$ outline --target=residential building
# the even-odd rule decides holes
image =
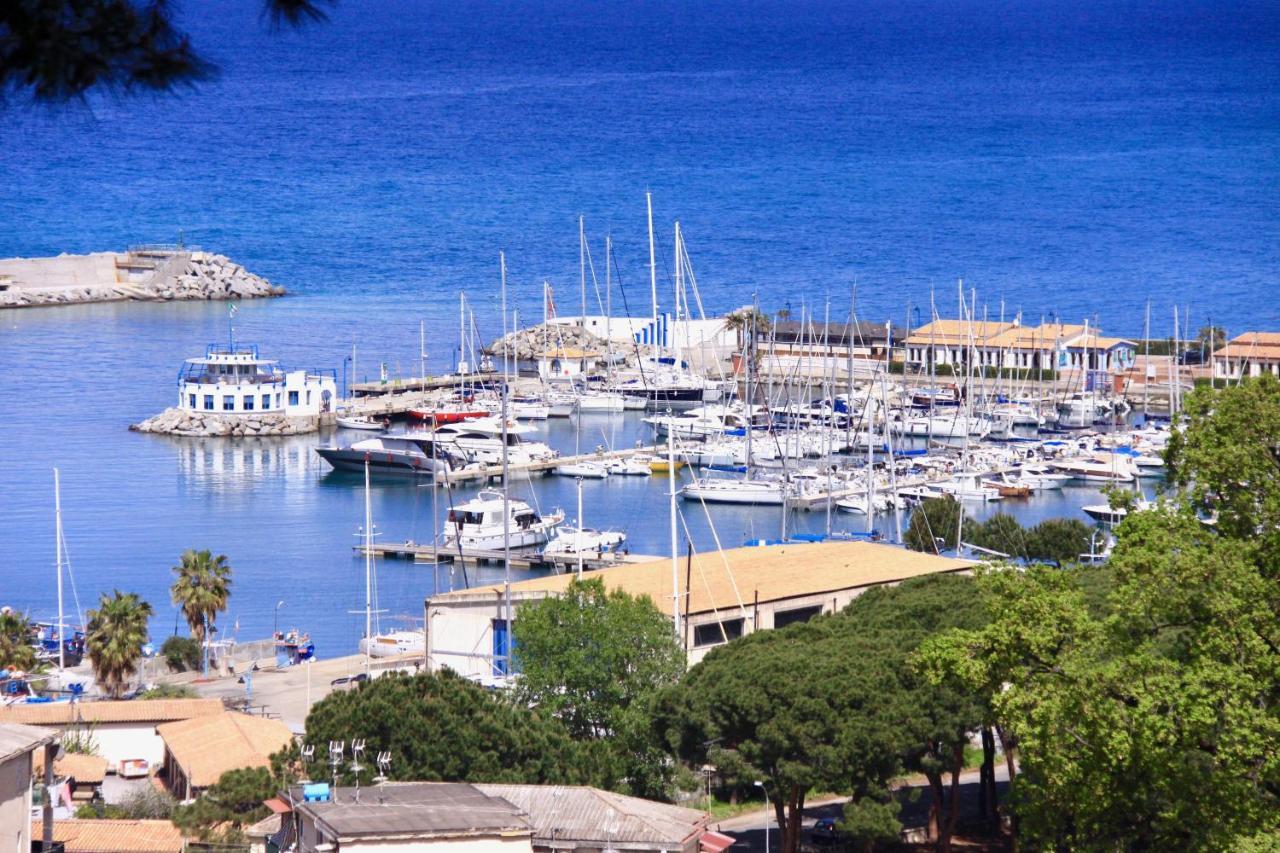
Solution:
[[[298,853],[374,851],[409,853],[532,853],[533,827],[519,808],[499,797],[487,795],[467,783],[410,783],[361,788],[358,799],[354,788],[320,785],[292,788],[288,796],[294,812],[285,819],[288,842],[296,843]]]
[[[1083,324],[1048,323],[1033,327],[1012,323],[939,319],[912,331],[906,342],[906,362],[925,369],[931,366],[946,365],[954,369],[966,369],[971,362],[975,370],[986,368],[1067,371],[1074,370],[1120,372],[1133,364],[1137,343],[1126,339],[1105,337]]]
[[[162,699],[154,700],[61,702],[41,704],[23,704],[0,707],[0,723],[15,723],[35,726],[57,733],[76,727],[91,728],[100,756],[108,761],[108,770],[115,770],[122,759],[144,759],[153,767],[160,764],[164,756],[164,744],[155,729],[160,724],[223,713],[223,705],[219,699]]]
[[[170,820],[140,819],[62,819],[53,822],[53,836],[55,843],[61,844],[65,853],[182,853],[185,849],[185,841],[180,831]],[[38,831],[38,825],[32,831]]]
[[[865,589],[923,575],[969,571],[971,562],[921,553],[893,546],[861,541],[835,541],[740,548],[681,557],[678,564],[681,635],[691,666],[714,647],[753,631],[774,628],[840,610]],[[509,670],[508,636],[503,584],[494,584],[432,595],[425,603],[428,666],[432,671],[446,667],[485,684],[502,680]],[[586,575],[602,579],[606,588],[648,598],[669,618],[674,618],[672,564],[670,558],[594,571]],[[521,605],[563,592],[574,576],[562,573],[511,584],[510,595],[517,620]]]
[[[55,743],[57,734],[31,726],[6,724],[0,726],[0,850],[26,853],[32,849],[32,839],[41,840],[42,834],[40,826],[32,833],[32,782],[33,753]]]
[[[1247,332],[1236,337],[1213,353],[1213,376],[1217,379],[1239,379],[1245,377],[1256,377],[1265,372],[1280,376],[1280,332]]]
[[[204,789],[215,784],[227,770],[270,766],[270,756],[292,743],[293,735],[285,724],[277,720],[229,711],[223,711],[216,715],[189,719],[157,726],[156,730],[164,744],[163,779],[176,798],[186,800],[194,799]]]
[[[53,772],[55,780],[67,783],[73,802],[90,800],[98,793],[105,779],[108,764],[107,760],[99,756],[80,753],[65,753],[54,760]],[[40,780],[44,779],[44,752],[36,752],[33,765],[33,774],[35,779]]]

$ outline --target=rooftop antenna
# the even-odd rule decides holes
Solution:
[[[378,799],[379,805],[385,805],[385,796],[381,789],[389,779],[389,772],[391,761],[391,755],[390,751],[382,751],[377,753],[376,758],[376,763],[378,770],[378,774],[373,781],[378,784],[379,790]]]
[[[355,777],[355,802],[359,804],[360,780],[360,772],[364,770],[365,766],[360,763],[365,750],[365,739],[353,739],[351,744],[352,758],[349,768]]]
[[[331,765],[332,783],[332,800],[337,803],[337,791],[338,787],[337,780],[338,767],[342,763],[345,745],[345,741],[329,741],[329,764]]]
[[[300,749],[300,758],[302,765],[304,777],[301,781],[309,781],[309,774],[308,770],[314,758],[315,748],[314,744],[305,744]]]

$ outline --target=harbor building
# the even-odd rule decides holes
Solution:
[[[1280,332],[1246,332],[1234,338],[1213,353],[1213,378],[1218,379],[1237,379],[1260,376],[1264,372],[1280,376]]]
[[[906,330],[889,324],[868,322],[806,322],[785,320],[774,323],[769,331],[755,334],[754,350],[759,354],[758,373],[762,375],[848,378],[851,370],[855,377],[868,377],[883,369],[886,362],[893,359],[895,346],[906,336]],[[736,372],[744,372],[740,352],[735,354],[734,367]]]
[[[56,749],[57,735],[43,729],[22,725],[0,725],[0,849],[20,851],[39,849],[38,844],[33,846],[33,837],[38,841],[42,834],[42,827],[38,825],[36,835],[31,834],[33,754],[39,749]]]
[[[329,370],[284,370],[276,360],[260,358],[257,346],[209,344],[203,357],[187,359],[178,379],[178,408],[184,412],[229,415],[253,415],[274,414],[292,417],[315,417],[332,411],[336,403],[338,391],[335,371]]]
[[[1106,337],[1084,324],[1047,323],[1032,327],[1015,322],[976,321],[940,319],[913,330],[905,342],[907,364],[925,369],[945,365],[957,370],[967,369],[970,362],[975,369],[994,368],[1026,370],[1087,371],[1120,372],[1133,365],[1137,349],[1137,343],[1126,339]]]
[[[572,379],[587,376],[596,372],[597,367],[606,364],[601,353],[576,347],[562,346],[546,350],[539,354],[539,375],[541,379],[550,381]]]
[[[678,597],[681,638],[691,666],[713,648],[753,631],[777,628],[838,611],[869,587],[895,584],[916,576],[970,571],[972,561],[936,556],[866,541],[832,541],[735,548],[678,558],[674,569],[670,558],[587,572],[584,577],[601,578],[609,591],[621,590],[637,597],[647,597],[673,622]],[[433,595],[425,601],[426,660],[429,670],[446,668],[485,684],[499,683],[507,676],[511,663],[504,585],[495,584]],[[575,576],[563,573],[510,584],[511,608],[517,621],[522,604],[562,593]]]

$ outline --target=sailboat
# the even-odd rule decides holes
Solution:
[[[365,632],[359,644],[359,651],[366,656],[366,672],[371,658],[392,656],[402,654],[425,654],[426,643],[425,630],[404,630],[381,633],[379,623],[375,632],[375,617],[383,611],[377,609],[375,600],[376,588],[373,560],[373,527],[372,523],[369,462],[365,462],[365,521],[363,534],[364,544],[366,594],[365,599]]]

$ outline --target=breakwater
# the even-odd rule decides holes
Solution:
[[[270,437],[300,435],[315,432],[320,428],[321,416],[289,416],[274,413],[225,415],[170,408],[157,415],[130,426],[130,430],[139,432],[199,437]]]
[[[283,296],[285,290],[223,255],[178,247],[138,247],[123,253],[105,252],[44,258],[19,258],[0,260],[0,308],[15,308],[130,300],[145,301],[231,300]]]

